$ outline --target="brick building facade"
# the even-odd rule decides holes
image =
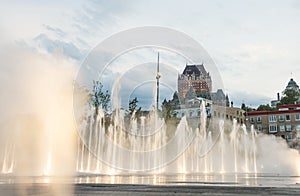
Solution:
[[[203,65],[203,64],[199,65],[186,65],[185,69],[184,69],[183,73],[178,75],[178,94],[180,99],[186,98],[185,97],[190,87],[192,87],[196,95],[200,93],[208,93],[210,94],[212,90],[212,82],[210,74],[206,71]]]
[[[262,133],[271,134],[282,137],[283,138],[290,142],[300,140],[300,104],[289,104],[285,105],[278,106],[278,110],[274,111],[252,111],[246,113],[247,124],[249,127],[253,125],[255,129]]]

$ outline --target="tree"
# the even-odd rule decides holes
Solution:
[[[168,101],[167,102],[165,98],[162,104],[162,113],[163,117],[165,120],[166,121],[173,119],[176,117],[176,114],[173,108],[170,100]]]
[[[141,107],[140,106],[137,110],[137,106],[138,100],[136,96],[134,99],[129,102],[129,113],[131,117],[132,115],[135,111],[135,117],[138,117],[139,116],[141,111]]]
[[[299,102],[300,92],[293,89],[286,89],[285,91],[284,89],[283,95],[280,101],[279,105],[286,104],[295,104],[298,100]]]
[[[277,108],[273,108],[268,104],[264,105],[260,105],[257,109],[257,111],[272,111],[276,109]]]
[[[245,105],[245,103],[242,103],[241,108],[242,109],[247,112],[252,111],[253,111],[253,108],[251,108]]]
[[[173,95],[173,99],[171,101],[174,106],[179,106],[180,104],[179,96],[178,95],[177,91],[175,91]]]
[[[96,111],[96,114],[98,114],[98,110],[101,105],[103,109],[106,113],[108,111],[109,107],[110,99],[110,95],[106,89],[105,93],[103,89],[103,84],[99,81],[93,81],[93,86],[91,94],[91,104],[95,107]]]

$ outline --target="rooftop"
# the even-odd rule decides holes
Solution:
[[[279,107],[279,110],[273,111],[256,111],[246,112],[245,114],[248,116],[266,115],[278,114],[295,113],[300,113],[300,104],[288,104],[284,105],[280,105]]]
[[[203,64],[199,65],[186,65],[186,66],[183,72],[184,75],[190,75],[195,74],[197,76],[201,75],[205,75],[208,74],[206,70],[205,69]]]
[[[286,89],[289,89],[294,88],[295,89],[299,89],[299,87],[295,81],[294,82],[293,78],[291,78],[290,81],[289,81],[287,86]]]

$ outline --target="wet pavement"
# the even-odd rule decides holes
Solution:
[[[300,177],[296,176],[265,175],[256,175],[244,174],[234,175],[230,174],[222,175],[202,175],[122,175],[118,176],[100,175],[84,175],[75,177],[47,177],[43,176],[35,177],[0,176],[0,196],[21,195],[72,195],[200,195],[288,195],[300,195]]]

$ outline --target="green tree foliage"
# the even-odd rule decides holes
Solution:
[[[162,115],[165,120],[166,121],[171,120],[175,118],[176,118],[176,114],[173,108],[170,99],[169,101],[165,101],[167,100],[165,99],[162,104]]]
[[[295,104],[298,100],[299,102],[300,92],[293,89],[286,89],[285,91],[284,89],[283,95],[281,99],[279,104],[281,105],[284,104]]]
[[[136,96],[135,98],[130,101],[129,104],[129,115],[132,116],[132,115],[135,111],[135,117],[139,117],[141,112],[141,107],[140,107],[137,109],[138,100]]]
[[[273,108],[268,104],[264,105],[260,105],[257,109],[257,111],[272,111],[277,109],[275,108]]]
[[[247,112],[253,111],[254,109],[249,107],[244,104],[246,103],[242,103],[241,108],[242,109]]]
[[[101,105],[103,109],[106,113],[108,111],[109,107],[110,99],[110,95],[106,89],[105,93],[103,89],[103,84],[99,81],[93,81],[93,86],[91,94],[91,104],[95,107],[96,111],[96,114],[98,114],[98,110]]]
[[[174,92],[173,97],[174,98],[170,101],[174,104],[172,105],[179,106],[180,104],[179,97],[177,92]]]

